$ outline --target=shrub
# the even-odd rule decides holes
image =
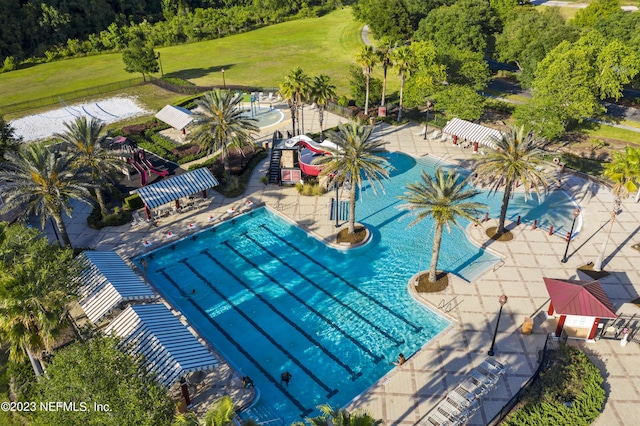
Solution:
[[[297,192],[305,196],[319,196],[324,194],[325,192],[318,183],[310,182],[306,182],[302,183],[298,182],[295,185]]]
[[[550,366],[542,372],[530,388],[526,392],[523,398],[525,405],[508,417],[504,424],[509,425],[536,424],[571,425],[589,425],[598,417],[604,405],[605,393],[602,387],[603,379],[599,370],[588,358],[583,352],[574,347],[565,345],[558,350],[550,352]]]
[[[163,79],[162,80],[166,81],[169,83],[180,86],[193,86],[195,85],[191,82],[187,80],[177,77],[170,77],[165,76],[161,78]]]
[[[131,221],[131,214],[129,210],[123,210],[109,214],[103,217],[100,210],[100,206],[95,206],[91,213],[87,218],[87,222],[90,228],[97,229],[101,229],[108,226],[118,226],[126,224]]]
[[[342,107],[346,107],[349,105],[349,101],[347,97],[343,95],[338,100],[337,104]]]
[[[164,126],[154,118],[153,120],[142,123],[122,127],[122,134],[131,136],[135,135],[143,135],[147,130],[151,129],[155,129]]]
[[[124,201],[124,207],[130,210],[136,210],[143,207],[144,205],[143,201],[142,200],[138,194],[137,193],[132,195],[125,198]]]
[[[254,169],[260,162],[266,158],[266,151],[262,148],[256,148],[256,149],[251,158],[247,163],[242,173],[238,176],[231,176],[231,181],[229,185],[225,184],[217,186],[214,189],[223,195],[228,198],[232,198],[240,196],[244,191]],[[219,178],[218,180],[223,181]]]

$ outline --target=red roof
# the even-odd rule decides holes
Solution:
[[[557,279],[543,278],[549,295],[554,308],[557,313],[566,315],[587,316],[601,318],[608,318],[613,319],[617,318],[612,304],[598,281],[561,280]]]

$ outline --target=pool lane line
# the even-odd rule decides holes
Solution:
[[[195,302],[192,297],[182,290],[174,280],[166,273],[165,268],[161,268],[157,272],[161,273],[168,282],[176,288],[182,297],[183,297],[212,325],[241,353],[276,387],[303,413],[299,416],[304,418],[311,413],[314,409],[307,408],[282,386],[281,381],[277,381],[275,377],[271,376],[268,371],[262,367],[260,363],[254,358],[216,321],[207,314],[206,311]]]
[[[269,342],[284,354],[296,365],[315,382],[328,393],[327,398],[330,398],[335,395],[338,391],[337,389],[332,389],[305,366],[285,348],[271,336],[258,324],[244,312],[234,303],[220,291],[210,282],[196,270],[193,266],[188,263],[188,259],[183,259],[177,262],[183,264],[194,274],[230,306],[256,330],[262,334]]]
[[[355,309],[349,306],[325,289],[299,271],[286,261],[278,256],[273,252],[249,235],[247,231],[239,235],[244,236],[271,256],[287,267],[297,275],[330,298],[335,302],[352,313],[362,321],[374,329],[397,346],[401,345],[406,342],[404,339],[400,340],[396,339],[387,332],[366,318],[359,312]]]
[[[327,356],[348,372],[351,376],[351,380],[354,381],[364,373],[360,372],[355,372],[349,365],[345,363],[339,358],[325,347],[311,335],[303,329],[286,315],[278,309],[261,295],[248,285],[239,277],[209,253],[207,249],[200,252],[206,256],[214,262],[222,269],[259,300],[267,306],[271,311],[277,315],[306,338],[308,340],[319,348]],[[375,362],[377,358],[372,354]],[[329,322],[330,325],[335,326],[335,325]],[[275,283],[280,286],[282,284]]]
[[[386,311],[412,328],[416,333],[422,331],[424,327],[416,325],[375,298],[362,290],[318,261],[295,246],[279,235],[267,228],[265,223],[258,226],[261,227],[298,253],[317,265],[331,275],[338,279],[342,282]]]
[[[276,285],[317,316],[324,321],[334,329],[357,346],[364,352],[370,356],[376,365],[385,358],[381,355],[375,355],[368,347],[345,331],[337,324],[313,307],[309,305],[301,298],[281,283],[274,277],[254,262],[242,254],[227,241],[221,243],[226,246],[231,250],[239,257],[249,264],[268,278]]]

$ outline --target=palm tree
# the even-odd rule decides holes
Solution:
[[[322,412],[320,416],[313,418],[306,418],[307,422],[313,426],[376,426],[382,424],[382,420],[376,420],[368,413],[362,409],[358,409],[350,413],[346,410],[337,408],[335,409],[327,404],[316,407]]]
[[[378,57],[372,46],[367,45],[363,47],[362,51],[356,56],[356,61],[362,68],[366,81],[366,87],[365,104],[364,109],[365,115],[368,115],[369,92],[370,84],[370,77],[374,67],[378,61]]]
[[[66,148],[75,156],[75,166],[89,170],[92,177],[92,183],[96,184],[95,194],[103,216],[108,213],[107,207],[104,195],[104,188],[99,185],[113,180],[116,173],[123,168],[123,162],[117,155],[105,148],[106,134],[101,134],[106,124],[96,119],[88,119],[83,116],[70,123],[65,123],[66,132],[53,135],[67,144]]]
[[[229,396],[224,396],[213,403],[213,407],[204,415],[204,426],[224,426],[233,424],[233,420],[235,416],[234,404],[232,400]]]
[[[293,129],[293,133],[296,134],[296,120],[298,125],[297,130],[297,134],[300,134],[301,130],[301,125],[300,127],[302,113],[298,114],[298,109],[302,111],[304,102],[310,93],[311,87],[311,82],[310,77],[299,67],[295,67],[291,73],[285,76],[284,80],[280,85],[280,93],[283,98],[286,99],[292,113]],[[302,127],[304,127],[304,123],[302,123]]]
[[[541,192],[546,192],[549,185],[548,174],[541,165],[543,161],[541,147],[544,141],[536,138],[532,131],[526,132],[523,127],[512,127],[502,132],[500,138],[492,137],[491,141],[495,148],[476,160],[475,171],[481,181],[487,182],[490,188],[490,192],[495,193],[504,185],[504,191],[497,233],[498,236],[505,232],[505,223],[508,204],[512,193],[518,183],[523,187],[525,199],[529,197],[533,189],[539,196]]]
[[[242,115],[240,104],[243,99],[230,91],[216,89],[205,94],[202,99],[197,101],[198,107],[193,115],[196,126],[192,133],[192,140],[210,153],[220,150],[222,155],[225,174],[225,180],[228,186],[230,180],[230,170],[229,155],[230,149],[242,150],[245,146],[252,146],[253,141],[252,134],[260,129],[254,124],[255,120]]]
[[[323,133],[323,129],[324,113],[327,103],[336,97],[336,86],[331,83],[330,77],[324,74],[320,74],[314,78],[312,89],[312,95],[318,108],[320,131],[320,141],[324,140]]]
[[[437,282],[437,265],[444,226],[446,225],[449,232],[451,225],[458,225],[459,218],[474,220],[480,209],[487,208],[485,204],[468,200],[479,194],[479,190],[466,188],[467,179],[462,179],[460,174],[455,169],[445,173],[440,167],[435,170],[435,177],[433,178],[423,171],[422,176],[422,181],[408,184],[404,195],[398,197],[407,203],[399,207],[402,209],[415,211],[416,219],[408,225],[412,226],[430,216],[434,218],[435,226],[435,233],[432,247],[431,260],[429,272],[429,282]]]
[[[91,173],[87,169],[75,167],[76,159],[68,153],[50,149],[42,143],[32,143],[23,146],[17,154],[11,153],[7,154],[7,160],[0,171],[0,180],[4,180],[4,191],[5,209],[18,205],[23,206],[22,215],[26,217],[31,214],[39,215],[43,228],[47,219],[52,218],[55,222],[65,246],[72,247],[63,219],[63,213],[71,216],[70,200],[74,199],[90,205],[94,204],[90,191],[94,187],[91,183]]]
[[[376,53],[381,64],[383,69],[383,82],[382,91],[381,106],[384,107],[385,105],[386,94],[387,80],[387,75],[388,69],[392,66],[393,62],[393,55],[394,49],[396,45],[391,43],[391,41],[387,39],[383,39],[380,44],[380,45],[376,47]]]
[[[612,180],[614,184],[612,191],[615,197],[614,208],[611,215],[608,231],[601,250],[593,267],[594,271],[601,271],[606,250],[617,214],[623,198],[625,198],[631,193],[637,191],[639,196],[640,178],[640,149],[630,147],[626,145],[624,153],[618,151],[614,152],[612,161],[605,166],[604,176]]]
[[[350,205],[348,228],[349,235],[355,233],[355,214],[356,188],[361,190],[365,179],[369,181],[373,190],[377,194],[376,183],[384,190],[381,178],[388,178],[391,165],[380,153],[386,143],[379,139],[371,141],[372,127],[364,126],[354,122],[346,124],[338,124],[338,130],[329,132],[328,139],[337,146],[329,150],[333,155],[320,157],[313,164],[324,165],[321,176],[332,176],[333,185],[343,184],[349,180],[352,188],[349,193]]]
[[[398,121],[401,121],[403,102],[403,93],[406,80],[409,77],[415,66],[415,59],[412,51],[409,46],[403,45],[394,50],[392,56],[392,61],[398,73],[401,85],[400,88],[400,95],[399,104]]]

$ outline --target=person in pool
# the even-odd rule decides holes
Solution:
[[[242,384],[244,388],[249,388],[254,386],[254,384],[252,380],[249,376],[243,376],[242,379]]]
[[[393,364],[398,366],[403,365],[406,361],[406,359],[403,353],[400,353],[398,356],[396,361],[391,364]]]
[[[290,372],[286,371],[281,374],[281,383],[284,382],[287,388],[292,377],[292,375]]]

